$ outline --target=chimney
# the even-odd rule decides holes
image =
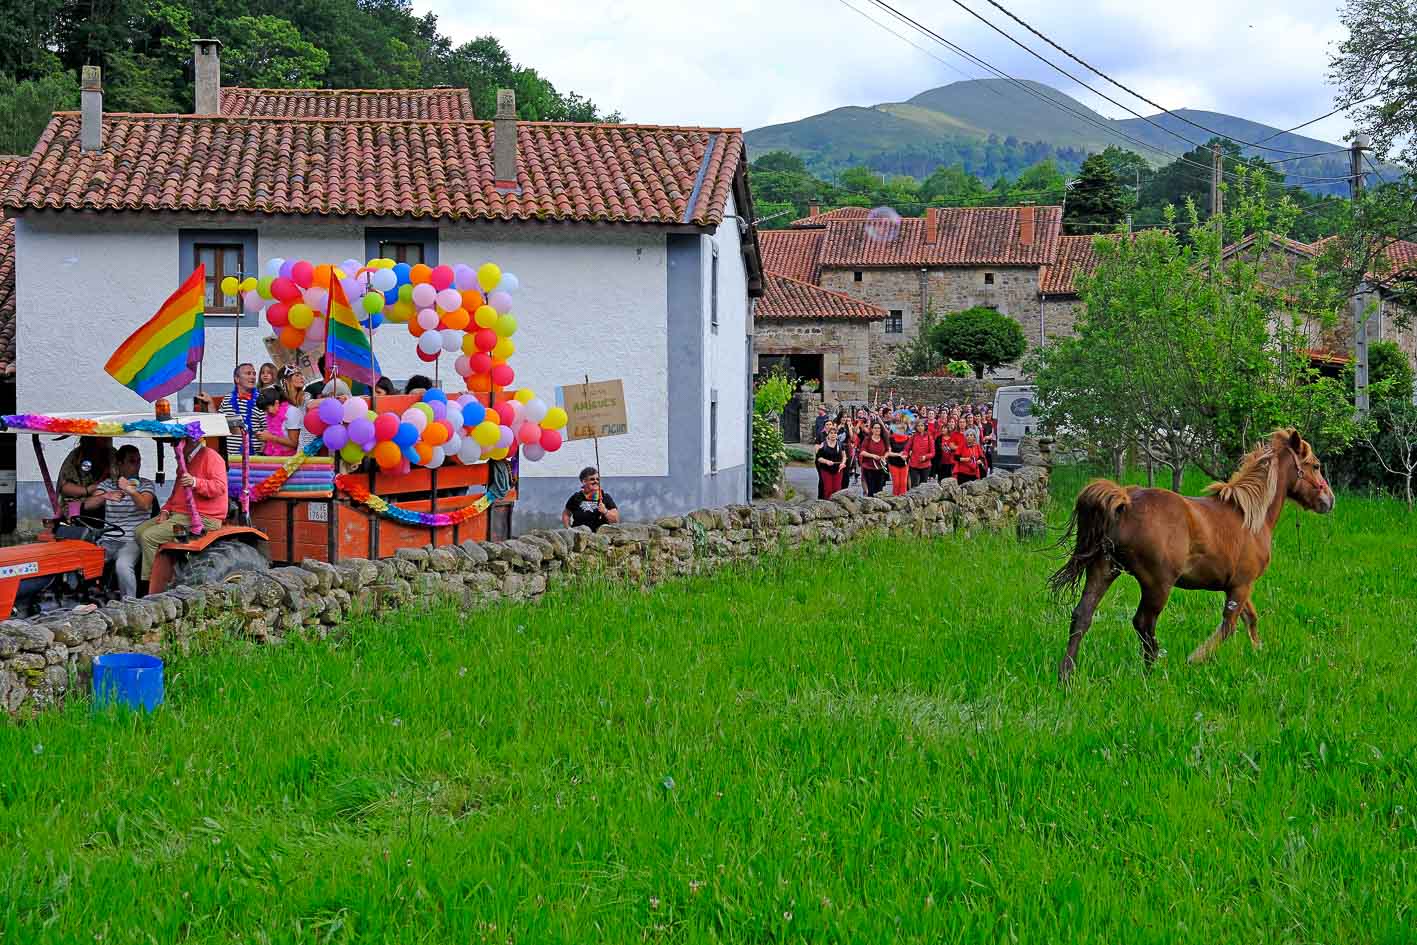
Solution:
[[[1027,205],[1019,207],[1019,242],[1025,246],[1032,246],[1034,242],[1035,228],[1035,207]]]
[[[102,100],[101,67],[93,65],[84,65],[81,74],[81,150],[85,152],[101,151],[102,147]]]
[[[925,213],[925,241],[927,245],[935,245],[938,243],[939,231],[939,225],[938,208],[934,207],[927,207]]]
[[[820,214],[820,204],[816,202],[809,203],[809,212],[808,216],[816,216]]]
[[[220,53],[222,43],[216,39],[199,39],[193,41],[194,53],[193,53],[195,88],[194,114],[205,115],[218,115],[221,110],[221,86]]]
[[[517,172],[518,160],[517,125],[515,91],[508,89],[498,89],[494,122],[494,187],[501,192],[519,191]]]

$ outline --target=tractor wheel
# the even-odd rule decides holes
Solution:
[[[231,575],[242,572],[266,570],[269,566],[266,559],[258,549],[242,541],[228,539],[214,542],[201,551],[189,554],[174,566],[170,586],[195,586],[222,582]]]

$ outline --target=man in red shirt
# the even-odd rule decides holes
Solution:
[[[196,509],[206,530],[221,528],[228,509],[227,470],[222,458],[199,439],[182,440],[187,472],[180,476],[171,496],[158,516],[135,530],[135,537],[142,549],[141,579],[145,582],[149,579],[158,549],[162,544],[175,540],[179,527],[185,530],[191,526],[189,494],[195,497]]]
[[[935,455],[935,440],[928,431],[927,420],[918,419],[908,447],[909,481],[911,489],[918,486],[929,478]]]

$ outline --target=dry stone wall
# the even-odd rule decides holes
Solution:
[[[1049,471],[1035,450],[1027,467],[964,485],[927,483],[901,496],[870,498],[843,492],[829,500],[730,505],[639,524],[608,525],[595,534],[583,529],[532,531],[502,543],[468,541],[454,547],[401,549],[395,557],[381,560],[350,560],[333,565],[317,561],[239,575],[227,582],[112,603],[87,613],[58,612],[35,619],[0,621],[0,708],[21,716],[59,703],[68,693],[87,691],[93,657],[107,652],[186,653],[195,645],[230,638],[276,643],[292,633],[323,637],[344,621],[361,615],[385,613],[409,604],[448,599],[470,609],[497,601],[537,599],[551,586],[589,573],[647,586],[673,577],[709,573],[731,563],[805,546],[837,545],[867,534],[937,536],[1017,525],[1021,534],[1036,534],[1048,493]]]

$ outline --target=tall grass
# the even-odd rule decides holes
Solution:
[[[1187,667],[1183,657],[1219,620],[1218,595],[1177,592],[1158,626],[1168,655],[1146,676],[1129,620],[1139,595],[1124,578],[1101,607],[1070,691],[1055,686],[1068,609],[1042,590],[1059,554],[1002,535],[940,540],[874,540],[831,552],[797,554],[644,593],[597,583],[474,614],[445,607],[352,625],[338,644],[230,645],[169,664],[168,705],[153,717],[96,713],[80,702],[27,723],[0,724],[0,942],[626,942],[635,941],[1412,942],[1417,898],[1417,649],[1414,645],[1414,523],[1392,502],[1343,498],[1331,518],[1306,517],[1296,536],[1291,508],[1276,535],[1275,563],[1256,593],[1265,651],[1234,637],[1207,666]],[[1082,477],[1059,475],[1059,495],[1071,496]]]

